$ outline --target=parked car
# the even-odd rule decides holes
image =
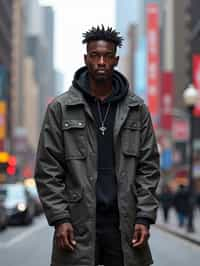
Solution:
[[[26,186],[27,189],[31,195],[33,199],[35,206],[35,215],[40,215],[43,211],[42,205],[40,200],[39,197],[37,190],[35,186]]]
[[[0,231],[1,231],[7,227],[8,222],[8,218],[5,207],[3,205],[1,201],[0,202]]]
[[[11,224],[28,224],[32,223],[34,217],[35,209],[33,200],[30,194],[26,189],[23,184],[4,184],[0,189],[0,194],[4,196],[3,204],[6,210],[8,217],[8,223]]]

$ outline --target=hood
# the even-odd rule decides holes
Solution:
[[[104,100],[104,102],[110,102],[108,103],[120,101],[122,99],[127,95],[129,86],[127,79],[119,72],[115,70],[114,69],[113,76],[113,88],[112,93],[109,97]],[[89,81],[88,75],[88,71],[86,66],[82,67],[75,72],[74,79],[72,85],[83,93],[85,97],[91,99],[95,99],[95,98],[92,94],[91,96]]]

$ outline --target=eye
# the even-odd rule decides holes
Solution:
[[[97,58],[98,56],[99,55],[95,53],[91,53],[90,56],[92,58]]]
[[[106,58],[109,59],[113,59],[114,57],[115,56],[111,53],[110,53],[106,55]]]

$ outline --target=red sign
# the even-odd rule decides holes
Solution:
[[[173,140],[180,141],[187,141],[189,138],[189,126],[187,121],[183,120],[173,119],[173,123],[172,134]]]
[[[193,81],[194,85],[199,92],[200,94],[200,55],[193,55]],[[197,105],[194,110],[194,115],[200,117],[200,98],[199,101]]]
[[[174,86],[173,73],[171,72],[163,72],[162,75],[162,81],[161,96],[160,94],[161,100],[161,107],[162,105],[161,114],[161,127],[166,130],[171,131],[172,129],[172,121],[173,103],[173,96]]]
[[[158,127],[159,116],[160,106],[159,92],[160,88],[160,56],[159,49],[160,51],[159,42],[159,9],[157,4],[155,3],[149,3],[151,4],[147,4],[146,10],[147,14],[147,62],[148,60],[147,67],[147,89],[148,87],[147,95],[147,99],[149,110],[150,110],[153,121],[154,127]]]

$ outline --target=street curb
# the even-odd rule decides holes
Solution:
[[[200,240],[194,239],[193,237],[186,235],[184,235],[184,234],[177,231],[169,228],[169,227],[159,224],[156,224],[155,227],[170,234],[172,234],[183,239],[188,241],[196,245],[200,246]]]

